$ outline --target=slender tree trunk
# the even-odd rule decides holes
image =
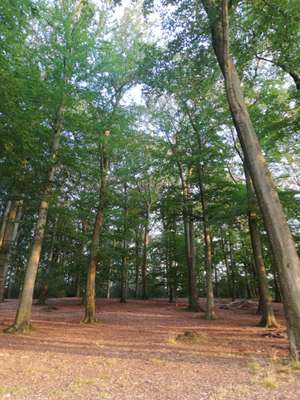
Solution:
[[[139,283],[140,265],[140,240],[139,235],[140,233],[138,227],[135,233],[135,298],[138,298],[139,294]]]
[[[175,271],[175,264],[173,259],[171,259],[170,262],[169,269],[170,267],[169,276],[169,302],[172,303],[176,302],[176,285],[174,273]]]
[[[257,224],[257,216],[255,206],[255,195],[251,180],[246,168],[245,166],[245,172],[247,189],[248,197],[248,222],[253,253],[254,260],[257,272],[259,284],[259,288],[261,309],[261,314],[262,316],[259,325],[269,328],[278,327],[278,324],[275,317],[273,310],[272,301],[272,297],[269,290],[268,283],[267,275],[264,262],[261,241],[259,231]]]
[[[147,262],[148,254],[149,234],[149,224],[150,210],[150,206],[151,205],[147,204],[145,216],[144,234],[143,237],[143,249],[142,266],[141,270],[142,280],[142,299],[145,300],[148,298],[147,293]]]
[[[30,327],[31,312],[33,299],[33,294],[38,268],[44,237],[50,198],[51,196],[56,169],[56,162],[59,148],[61,132],[63,128],[64,107],[63,100],[58,110],[56,120],[53,131],[51,152],[50,159],[50,164],[48,170],[47,180],[43,191],[38,213],[38,217],[32,246],[27,264],[23,286],[15,321],[13,325],[6,329],[6,332],[27,331]]]
[[[112,265],[112,259],[110,256],[109,260],[108,273],[107,285],[106,292],[106,298],[109,299],[111,298],[111,291],[112,283],[111,279]]]
[[[183,216],[184,222],[185,244],[188,271],[188,309],[194,312],[198,312],[200,309],[198,302],[197,287],[197,281],[195,261],[194,231],[194,226],[191,215],[191,209],[188,209],[187,205],[184,205]]]
[[[175,278],[176,280],[175,273],[175,269],[173,256],[171,248],[169,248],[168,255],[167,275],[169,292],[169,302],[172,303],[176,301],[176,285]]]
[[[226,270],[227,284],[228,289],[229,289],[227,293],[229,295],[227,296],[233,298],[233,292],[231,283],[231,279],[230,275],[228,259],[227,254],[225,243],[222,233],[221,234],[221,244],[224,260]]]
[[[121,281],[121,292],[120,301],[121,303],[125,303],[127,302],[128,292],[128,257],[127,255],[123,255],[122,258],[122,267],[121,276],[122,274]],[[122,248],[125,250],[125,247]]]
[[[0,234],[0,248],[1,248],[4,236],[5,231],[8,218],[9,211],[11,207],[11,200],[8,200],[4,211],[1,223]]]
[[[184,226],[185,242],[185,249],[187,262],[188,282],[188,310],[195,312],[201,311],[198,302],[197,283],[197,279],[195,259],[194,227],[193,218],[193,208],[191,204],[191,197],[188,179],[189,179],[192,173],[191,169],[188,170],[186,178],[185,178],[182,164],[178,158],[177,162],[182,189],[182,209]],[[176,148],[173,148],[173,152],[176,156]]]
[[[43,305],[46,304],[46,301],[48,297],[49,285],[49,271],[51,268],[53,264],[54,253],[55,245],[56,234],[57,220],[54,221],[54,222],[52,234],[51,239],[50,247],[48,255],[47,263],[45,268],[42,286],[39,298],[39,304]]]
[[[218,270],[216,265],[215,264],[214,271],[214,278],[215,294],[216,298],[220,297],[219,296],[219,287],[218,274]]]
[[[211,235],[208,227],[205,225],[204,229],[205,247],[205,255],[206,275],[206,279],[207,301],[207,306],[205,315],[205,319],[212,320],[216,318],[214,302],[213,280],[212,271],[212,254]]]
[[[124,214],[123,238],[123,250],[122,259],[121,282],[121,292],[120,301],[121,303],[125,303],[127,302],[128,290],[128,241],[127,237],[128,233],[128,209],[127,188],[127,184],[124,184],[124,191],[125,201],[123,214]]]
[[[203,181],[203,168],[199,163],[198,168],[198,179],[200,192],[200,196],[202,208],[202,216],[203,230],[205,253],[205,260],[206,282],[206,288],[207,304],[205,316],[205,319],[212,320],[216,318],[214,302],[213,280],[212,259],[212,243],[207,212],[206,196],[205,189]]]
[[[230,264],[230,272],[229,270],[231,283],[232,295],[232,300],[233,302],[236,298],[237,292],[236,287],[235,270],[236,266],[235,265],[235,259],[234,255],[233,246],[230,235],[229,238],[229,246]]]
[[[275,298],[275,302],[281,302],[282,300],[282,298],[280,288],[278,282],[278,277],[276,269],[274,268],[277,268],[273,266],[274,285]]]
[[[175,260],[176,254],[176,233],[177,229],[176,222],[176,218],[174,218],[172,224],[172,233],[170,251],[171,255],[170,258],[170,287],[169,298],[169,302],[176,302],[177,294],[177,265]]]
[[[22,201],[15,199],[13,199],[7,203],[10,205],[6,218],[5,225],[2,242],[0,248],[0,302],[4,301],[5,286],[6,278],[10,262],[11,255],[18,231],[19,219],[20,221],[22,210]]]
[[[274,183],[269,170],[246,106],[240,81],[229,47],[229,36],[228,27],[229,23],[228,10],[228,0],[219,1],[207,0],[201,0],[208,14],[212,32],[212,38],[214,50],[225,80],[226,93],[233,120],[243,151],[248,169],[252,180],[268,234],[278,270],[283,301],[288,327],[290,357],[298,360],[300,347],[300,267],[298,254]]]
[[[93,233],[90,252],[88,266],[86,291],[85,296],[85,315],[83,321],[85,323],[91,323],[96,322],[95,288],[96,276],[96,272],[98,260],[98,253],[100,236],[104,221],[104,214],[107,203],[108,172],[109,166],[109,161],[106,152],[107,140],[110,132],[106,130],[103,134],[103,143],[100,147],[100,185],[99,196],[100,196],[98,209],[94,225]]]
[[[75,296],[79,298],[81,297],[81,271],[79,271],[77,272],[76,283],[76,289]]]

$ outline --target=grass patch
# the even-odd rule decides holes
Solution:
[[[278,384],[275,377],[271,375],[264,377],[262,382],[265,387],[269,389],[276,389],[278,386]]]
[[[150,361],[155,365],[162,366],[166,365],[166,362],[165,361],[158,358],[151,358]]]
[[[6,387],[0,386],[0,398],[1,400],[6,398],[10,398],[11,396],[16,394],[19,393],[19,394],[23,392],[22,391],[20,388],[14,387]]]
[[[262,368],[260,364],[257,360],[254,359],[250,361],[249,360],[248,367],[250,369],[252,373],[257,374],[261,372]]]
[[[289,365],[291,369],[291,370],[296,371],[300,371],[300,361],[293,361],[289,363]]]

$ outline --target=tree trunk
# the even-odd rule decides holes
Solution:
[[[122,274],[121,281],[121,292],[120,301],[121,303],[125,303],[127,302],[128,292],[128,257],[126,254],[122,256],[122,267],[121,276]],[[124,245],[123,249],[127,251],[127,247]]]
[[[228,27],[229,23],[228,12],[228,0],[219,1],[207,0],[201,0],[208,14],[212,32],[213,47],[225,80],[226,93],[231,113],[238,135],[260,207],[273,251],[278,270],[285,313],[287,319],[290,356],[294,359],[298,359],[300,346],[300,270],[299,259],[293,239],[274,183],[264,157],[254,128],[246,107],[240,80],[232,57],[229,51],[229,36]]]
[[[22,201],[16,199],[12,199],[12,200],[8,202],[9,206],[8,212],[6,216],[5,227],[2,240],[0,247],[0,302],[4,301],[5,286],[6,278],[9,266],[12,250],[12,248],[14,245],[18,231],[19,219],[20,221],[22,210]]]
[[[207,301],[207,306],[205,315],[205,319],[212,320],[216,318],[215,312],[214,299],[213,283],[212,266],[212,252],[211,237],[209,229],[205,224],[204,228],[205,248],[205,257],[206,279]]]
[[[278,274],[276,270],[276,267],[273,266],[273,271],[274,283],[275,301],[276,302],[282,302],[282,298],[280,288],[278,282]]]
[[[226,270],[226,274],[227,282],[228,292],[225,292],[229,295],[227,296],[233,298],[233,293],[231,283],[231,279],[230,275],[228,259],[227,254],[225,243],[225,241],[221,231],[221,244],[224,260]]]
[[[149,234],[149,224],[150,210],[150,206],[151,205],[147,204],[145,216],[144,234],[143,237],[143,249],[142,266],[141,270],[142,280],[142,299],[145,300],[148,298],[147,293],[147,281],[146,283],[147,278],[146,273],[147,275],[147,260],[148,254]]]
[[[39,300],[39,304],[42,305],[46,304],[46,301],[48,297],[49,285],[49,270],[51,269],[53,262],[56,233],[56,230],[57,222],[55,219],[52,233],[50,247],[48,255],[47,263],[45,268],[41,291],[40,293]]]
[[[262,316],[259,325],[268,328],[279,327],[273,311],[272,302],[272,297],[269,290],[267,275],[264,262],[261,241],[259,231],[257,224],[257,216],[255,208],[255,195],[251,180],[246,167],[245,168],[245,173],[247,190],[248,200],[248,222],[253,253],[254,260],[258,277],[260,298],[261,312]]]
[[[139,294],[139,283],[140,265],[140,240],[139,235],[140,233],[138,228],[137,227],[135,234],[135,294],[135,298],[138,298]]]
[[[125,303],[127,302],[128,290],[128,241],[127,237],[128,233],[128,209],[127,188],[127,184],[124,184],[124,189],[125,201],[123,213],[124,217],[123,232],[123,250],[122,259],[121,282],[121,292],[120,301],[121,303]]]
[[[187,262],[188,284],[188,310],[195,312],[201,311],[198,303],[197,282],[197,278],[195,260],[194,228],[193,217],[193,208],[191,204],[191,196],[190,191],[189,184],[188,180],[192,173],[191,169],[188,170],[186,178],[184,175],[183,167],[181,162],[177,158],[177,164],[178,166],[182,189],[182,210],[184,226],[185,244],[185,249]],[[176,148],[174,148],[173,152],[176,156]]]
[[[169,302],[172,303],[176,301],[176,274],[175,265],[172,253],[170,250],[169,255],[168,267],[167,276],[168,280],[169,296]]]
[[[76,281],[76,289],[75,296],[79,298],[81,297],[81,271],[79,270],[77,274]]]
[[[236,288],[235,269],[235,259],[233,249],[233,245],[231,240],[230,233],[229,234],[229,246],[230,264],[230,271],[229,271],[231,283],[232,299],[233,302],[236,298],[237,291]]]
[[[9,211],[11,207],[11,200],[8,200],[4,211],[1,223],[0,234],[0,248],[1,248],[4,236],[5,231],[8,218]]]
[[[85,315],[83,321],[85,323],[91,323],[96,322],[95,288],[96,276],[96,272],[98,260],[98,252],[100,236],[104,221],[104,214],[107,203],[107,195],[108,177],[109,161],[106,152],[107,139],[110,134],[110,132],[106,130],[103,134],[103,143],[100,147],[100,186],[99,195],[100,197],[99,204],[94,226],[89,259],[87,277],[87,283],[85,297]]]
[[[197,168],[198,174],[198,180],[200,192],[200,196],[202,208],[202,216],[203,230],[205,253],[205,260],[206,282],[206,287],[207,305],[205,315],[205,319],[212,320],[216,318],[214,302],[213,280],[212,259],[212,243],[207,212],[207,208],[206,199],[205,189],[203,181],[203,168],[199,163]]]
[[[30,323],[33,298],[33,294],[38,268],[44,237],[50,198],[51,196],[56,169],[56,162],[59,148],[61,132],[63,128],[64,106],[62,101],[57,114],[57,116],[53,131],[51,152],[50,159],[50,164],[48,170],[47,180],[43,191],[41,201],[39,207],[38,217],[32,246],[27,264],[23,286],[16,317],[13,325],[6,329],[6,332],[24,331],[28,331],[31,325]]]
[[[184,205],[183,215],[184,223],[185,243],[186,257],[187,261],[188,283],[188,309],[194,312],[198,312],[200,309],[198,302],[197,287],[197,281],[195,265],[195,257],[194,234],[194,225],[191,216],[191,210],[187,210],[187,206]]]

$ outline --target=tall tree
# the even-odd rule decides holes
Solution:
[[[60,62],[57,66],[60,79],[56,83],[60,90],[60,94],[55,109],[53,121],[49,122],[52,124],[52,141],[49,156],[47,177],[42,191],[34,237],[30,253],[27,264],[23,287],[19,304],[14,324],[6,330],[7,332],[22,331],[28,330],[30,326],[30,321],[34,287],[39,264],[47,219],[49,204],[51,198],[57,165],[58,153],[62,131],[63,131],[67,97],[67,89],[75,66],[74,52],[76,48],[76,42],[78,38],[78,30],[81,26],[82,18],[85,18],[85,11],[91,12],[89,7],[80,0],[69,9],[70,5],[67,1],[63,1],[61,5],[61,9],[62,14],[58,17],[61,25],[58,25],[62,31],[64,39]],[[57,35],[62,32],[53,31],[53,36],[57,39]],[[56,11],[54,10],[54,16]]]
[[[203,0],[202,2],[206,10],[210,23],[212,34],[212,42],[214,50],[225,80],[225,85],[228,102],[232,116],[244,154],[246,162],[255,190],[269,236],[279,273],[284,305],[288,323],[290,354],[294,359],[298,359],[298,352],[300,348],[300,275],[299,260],[293,239],[273,181],[263,154],[253,125],[247,110],[239,77],[232,57],[230,53],[229,22],[229,9],[233,4],[226,0],[219,1],[209,0]]]

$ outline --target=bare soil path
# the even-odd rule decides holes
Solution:
[[[97,300],[99,323],[92,325],[80,324],[84,310],[78,298],[50,299],[47,306],[33,306],[33,331],[27,335],[14,335],[0,334],[0,399],[23,400],[106,400],[269,400],[300,400],[300,371],[283,365],[281,361],[287,354],[287,342],[283,328],[269,335],[267,330],[255,326],[259,319],[254,309],[238,310],[218,310],[218,321],[205,321],[202,314],[191,313],[184,310],[184,301],[171,305],[166,300],[144,301],[130,301],[126,304],[121,304],[116,300]],[[10,300],[0,304],[0,332],[13,320],[18,301]],[[187,331],[198,332],[196,343],[187,343],[176,340],[177,335]],[[284,327],[282,309],[278,303],[276,315]]]

